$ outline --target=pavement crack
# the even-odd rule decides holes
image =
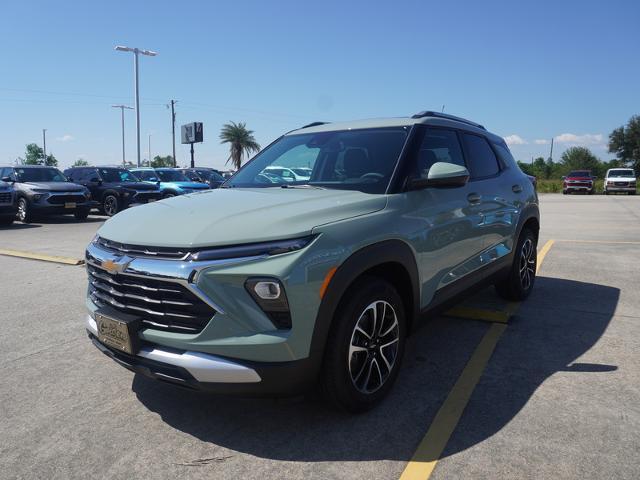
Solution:
[[[214,463],[220,463],[225,461],[233,457],[233,455],[228,455],[226,456],[213,457],[196,459],[188,462],[182,462],[174,463],[174,465],[181,466],[194,466],[198,467],[201,466],[205,466]]]

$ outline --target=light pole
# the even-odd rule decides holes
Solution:
[[[43,150],[44,160],[44,164],[45,166],[47,162],[46,147],[46,129],[44,129],[42,130],[43,134]]]
[[[123,46],[116,46],[114,50],[126,52],[134,52],[134,69],[135,91],[136,128],[137,154],[137,166],[140,167],[140,120],[139,97],[138,61],[139,54],[150,56],[155,56],[158,54],[153,51]]]
[[[151,167],[151,138],[152,134],[148,134],[148,166]]]
[[[125,158],[125,139],[124,116],[124,109],[132,109],[134,108],[126,105],[112,105],[112,108],[117,108],[121,109],[121,116],[122,138],[122,163],[124,168],[126,163]]]

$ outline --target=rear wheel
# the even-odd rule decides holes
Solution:
[[[333,324],[327,342],[321,377],[321,385],[326,397],[335,405],[350,412],[360,412],[368,410],[381,401],[391,388],[398,374],[403,353],[406,333],[405,314],[401,298],[391,284],[375,277],[364,277],[353,285],[345,295],[335,314]]]
[[[535,282],[537,263],[537,240],[532,230],[525,228],[521,233],[514,254],[513,262],[508,275],[506,278],[496,283],[495,287],[499,295],[508,300],[519,301],[526,299],[531,292]]]
[[[19,220],[23,223],[30,223],[32,219],[31,209],[29,203],[27,199],[23,197],[18,199],[18,209],[17,216]]]
[[[118,200],[116,196],[112,194],[109,194],[104,197],[103,202],[102,208],[106,216],[112,216],[119,212],[119,204]]]

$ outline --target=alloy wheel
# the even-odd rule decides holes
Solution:
[[[522,288],[526,291],[531,287],[536,271],[536,254],[535,247],[531,239],[527,237],[521,248],[519,263],[519,274]]]
[[[25,199],[21,198],[18,202],[18,210],[17,214],[18,218],[21,222],[24,222],[27,217],[27,204]]]
[[[105,199],[104,204],[104,210],[106,214],[106,215],[111,216],[115,215],[117,212],[117,199],[113,196],[109,196]]]
[[[361,393],[370,394],[381,388],[389,377],[395,365],[397,359],[400,330],[397,315],[392,305],[385,301],[379,300],[368,305],[360,315],[355,325],[350,342],[347,361],[352,382],[355,388]]]

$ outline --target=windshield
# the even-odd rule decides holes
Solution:
[[[19,182],[68,182],[68,180],[58,169],[52,168],[17,168],[16,171]]]
[[[214,171],[210,170],[197,170],[197,174],[204,180],[213,181],[224,181],[224,179],[221,175]]]
[[[608,176],[609,177],[634,177],[634,170],[630,169],[616,169],[618,170],[613,170],[609,171]]]
[[[103,181],[108,183],[131,182],[138,182],[139,180],[133,173],[125,169],[111,168],[100,168],[99,171],[101,177]]]
[[[185,176],[182,172],[175,170],[156,170],[156,173],[162,182],[190,182],[189,178]]]
[[[408,127],[387,128],[341,131],[288,135],[281,138],[269,147],[261,152],[250,162],[245,165],[225,186],[231,187],[272,187],[309,185],[317,187],[356,190],[368,193],[384,193],[386,189],[409,131]],[[302,168],[305,174],[295,173]]]
[[[570,177],[591,177],[591,175],[590,171],[572,171],[567,175]]]

